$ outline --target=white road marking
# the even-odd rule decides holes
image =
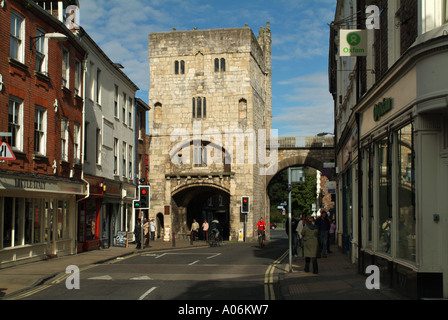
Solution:
[[[156,289],[158,287],[153,287],[150,289],[141,296],[140,296],[138,300],[142,300]]]

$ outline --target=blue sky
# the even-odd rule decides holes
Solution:
[[[272,59],[273,129],[279,129],[279,136],[312,136],[322,132],[333,132],[333,102],[328,90],[328,60],[329,24],[334,18],[336,0],[173,0],[80,0],[80,24],[114,62],[119,62],[125,67],[124,71],[141,90],[136,95],[147,103],[149,84],[148,35],[153,32],[162,32],[171,31],[174,27],[178,30],[207,29],[244,27],[247,23],[256,36],[260,27],[270,22],[272,37]]]

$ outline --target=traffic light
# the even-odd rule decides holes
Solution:
[[[150,186],[139,186],[139,209],[149,209],[150,205]]]
[[[133,205],[134,209],[140,209],[141,205],[139,200],[133,200]]]
[[[249,213],[250,209],[250,197],[248,196],[243,196],[241,200],[241,212],[244,213]]]

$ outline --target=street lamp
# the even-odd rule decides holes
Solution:
[[[33,48],[33,41],[39,38],[45,37],[45,39],[51,39],[57,42],[62,42],[67,40],[69,38],[65,35],[60,33],[47,33],[34,37],[30,36],[30,49],[32,52]]]

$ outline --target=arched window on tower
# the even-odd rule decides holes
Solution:
[[[206,102],[206,98],[204,97],[197,97],[192,99],[192,118],[201,119],[205,119],[207,114],[206,107],[207,107]]]

